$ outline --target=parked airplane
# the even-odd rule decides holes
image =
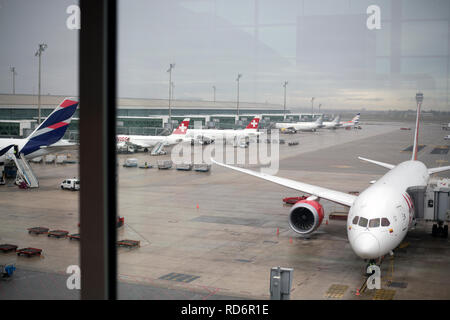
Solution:
[[[426,187],[431,174],[444,171],[450,170],[450,166],[427,169],[423,163],[417,160],[420,110],[420,105],[418,103],[412,159],[396,165],[380,162],[359,157],[359,159],[384,167],[391,170],[357,196],[288,179],[257,172],[220,163],[211,159],[216,164],[260,178],[310,195],[307,199],[299,201],[292,207],[289,217],[290,227],[296,232],[302,235],[309,235],[319,227],[324,217],[324,210],[320,202],[322,198],[351,208],[347,218],[347,233],[350,244],[355,254],[364,259],[368,259],[374,264],[376,259],[388,254],[392,254],[393,250],[398,247],[406,235],[408,230],[413,224],[415,219],[413,202],[409,193],[412,187]],[[444,226],[444,232],[448,234],[448,226]]]
[[[187,139],[186,134],[189,125],[190,119],[186,117],[175,130],[170,135],[166,136],[155,136],[133,135],[117,135],[117,145],[119,148],[125,145],[141,148],[147,149],[155,146],[159,144],[166,146],[176,144],[185,141],[190,141],[190,139]]]
[[[26,159],[30,159],[41,156],[44,156],[50,153],[76,148],[77,144],[71,143],[66,140],[61,140],[64,135],[79,104],[79,102],[71,98],[66,98],[27,138],[17,139],[0,139],[0,162],[4,162],[7,158],[6,153],[15,153],[16,157],[23,153]]]
[[[201,143],[206,142],[211,142],[220,138],[227,141],[232,140],[237,143],[239,143],[248,138],[256,137],[261,133],[258,130],[259,123],[261,116],[255,116],[249,123],[245,129],[239,129],[235,130],[231,129],[188,129],[187,136]]]
[[[324,122],[322,124],[320,128],[329,129],[335,129],[340,126],[340,117],[338,114],[332,121]]]
[[[339,123],[338,128],[343,128],[354,127],[358,125],[360,117],[360,113],[357,113],[356,116],[349,121],[341,122]]]
[[[297,131],[315,131],[321,127],[323,123],[323,118],[321,115],[316,121],[312,122],[306,122],[286,123],[276,123],[274,127],[282,130],[289,129],[293,129]]]

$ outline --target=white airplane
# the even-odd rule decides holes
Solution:
[[[359,159],[390,169],[387,173],[365,190],[358,196],[317,186],[291,180],[220,163],[211,159],[216,164],[266,180],[310,195],[307,199],[299,201],[292,207],[289,217],[290,227],[296,232],[302,235],[308,235],[315,231],[320,225],[324,216],[324,210],[319,200],[324,199],[346,206],[350,208],[347,220],[347,233],[350,244],[355,254],[364,259],[369,259],[371,263],[375,263],[376,259],[388,254],[392,254],[394,249],[398,247],[413,224],[414,216],[414,204],[407,190],[411,187],[426,187],[431,174],[444,171],[450,170],[450,166],[427,169],[423,163],[417,160],[419,127],[420,103],[417,109],[416,127],[412,159],[395,165],[367,159],[359,157]]]
[[[239,129],[235,130],[231,129],[187,129],[187,137],[194,139],[201,143],[204,141],[212,141],[216,140],[220,138],[225,141],[229,140],[233,140],[237,142],[247,138],[257,137],[262,133],[258,131],[259,122],[261,118],[260,116],[255,116],[249,123],[245,129]]]
[[[321,127],[323,123],[323,118],[321,115],[316,121],[312,122],[306,122],[286,123],[277,123],[275,124],[275,128],[283,130],[289,129],[293,129],[297,131],[315,131]]]
[[[321,126],[321,128],[328,129],[335,129],[340,126],[340,116],[338,115],[331,121],[323,122]]]
[[[175,130],[170,135],[166,136],[155,136],[133,135],[117,135],[117,146],[120,148],[126,145],[133,146],[146,149],[153,147],[161,143],[165,146],[171,145],[186,141],[190,141],[190,139],[187,139],[186,134],[189,125],[190,119],[186,117]]]
[[[339,123],[338,128],[343,128],[354,127],[358,125],[360,117],[360,113],[357,113],[356,116],[349,121],[341,122]]]
[[[8,153],[15,154],[15,156],[24,155],[26,159],[32,159],[36,157],[48,155],[47,154],[76,148],[77,144],[71,143],[66,140],[61,140],[64,135],[79,104],[79,102],[71,98],[66,98],[59,106],[55,108],[53,112],[26,138],[18,139],[0,139],[0,162],[3,162],[8,159],[6,155]]]

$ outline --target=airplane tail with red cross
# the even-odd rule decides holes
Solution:
[[[172,134],[175,135],[185,135],[187,132],[189,126],[190,118],[185,118],[180,124],[173,132]]]
[[[249,123],[245,129],[243,130],[247,132],[250,131],[250,132],[254,131],[256,132],[258,128],[260,119],[262,117],[258,116],[255,116]]]

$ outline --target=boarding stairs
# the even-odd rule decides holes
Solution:
[[[153,156],[162,154],[163,153],[164,143],[165,142],[160,142],[158,143],[157,143],[151,151],[151,155]]]
[[[17,168],[17,173],[18,177],[22,179],[29,188],[35,188],[39,187],[38,179],[36,177],[31,167],[28,162],[25,158],[23,153],[21,153],[19,157],[17,157],[13,154],[11,153],[7,153],[9,159],[14,161]]]

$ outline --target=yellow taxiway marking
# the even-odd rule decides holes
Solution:
[[[377,290],[376,290],[375,294],[372,300],[391,300],[393,299],[396,292],[396,290],[384,289],[379,289]]]
[[[330,167],[341,168],[352,168],[352,166],[344,165],[333,165]]]
[[[327,292],[324,295],[324,297],[329,298],[336,298],[341,299],[348,288],[348,286],[346,285],[332,284],[334,285],[331,285]]]

